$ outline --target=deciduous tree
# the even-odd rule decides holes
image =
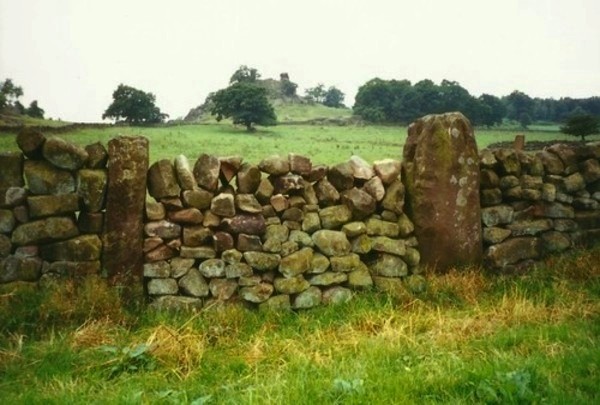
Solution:
[[[591,135],[600,132],[600,126],[598,118],[595,117],[589,114],[583,115],[574,115],[567,119],[565,125],[560,128],[561,132],[570,135],[577,136],[581,137],[582,142],[585,142],[585,136]]]
[[[324,99],[326,92],[323,84],[319,83],[318,85],[312,88],[307,88],[305,91],[305,96],[308,101],[318,103],[322,103]]]
[[[219,90],[211,99],[211,114],[216,116],[217,121],[227,118],[232,118],[234,124],[243,124],[249,132],[254,129],[253,125],[262,125],[264,126],[275,125],[276,121],[276,116],[273,108],[267,98],[267,93],[266,89],[258,86],[256,84],[242,81],[234,83],[225,89]]]
[[[113,92],[113,101],[102,116],[103,119],[112,118],[118,121],[123,121],[134,125],[158,123],[163,122],[168,115],[161,112],[159,108],[155,105],[155,98],[154,94],[145,92],[123,84],[120,84],[117,89]]]
[[[334,86],[330,86],[325,93],[323,100],[323,104],[328,107],[339,108],[344,107],[343,101],[345,96],[343,92]]]
[[[8,78],[0,83],[0,111],[8,107],[12,107],[14,103],[18,101],[18,98],[22,96],[23,92],[22,87],[14,85],[12,79]]]
[[[35,100],[30,103],[29,107],[25,110],[26,115],[30,116],[30,117],[43,119],[44,117],[44,110],[38,106],[38,104],[37,100]]]

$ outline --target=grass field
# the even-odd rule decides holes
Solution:
[[[600,402],[600,247],[561,258],[551,258],[526,276],[485,275],[477,269],[465,269],[440,276],[427,275],[427,291],[416,295],[404,290],[393,296],[372,292],[362,293],[348,304],[296,313],[259,312],[236,306],[207,308],[192,316],[141,313],[115,305],[114,294],[98,282],[90,282],[75,289],[68,286],[42,294],[30,295],[31,286],[0,286],[0,399],[6,404],[65,403],[317,404],[511,403],[592,404]]]
[[[151,162],[164,158],[171,159],[182,153],[193,160],[201,153],[214,154],[218,156],[237,155],[244,157],[246,161],[257,163],[263,158],[272,154],[285,154],[292,152],[310,156],[313,163],[328,164],[340,163],[348,159],[351,155],[356,154],[369,161],[387,158],[400,159],[406,135],[406,127],[382,126],[361,126],[279,125],[274,127],[262,128],[253,133],[246,132],[243,128],[224,123],[220,124],[188,125],[148,128],[124,127],[114,127],[103,129],[85,129],[59,135],[81,145],[85,145],[99,141],[106,144],[110,138],[120,135],[143,135],[150,140]],[[476,136],[479,148],[483,148],[492,143],[513,140],[516,132],[495,130],[476,130]],[[528,141],[566,140],[572,141],[577,139],[557,132],[530,131],[525,134]],[[0,151],[17,150],[14,133],[0,133]],[[600,140],[600,136],[592,136],[588,140]]]

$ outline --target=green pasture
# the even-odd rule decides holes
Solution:
[[[263,158],[272,154],[286,154],[290,152],[310,156],[315,164],[335,164],[346,160],[355,153],[370,162],[385,158],[401,158],[403,147],[407,132],[406,127],[349,125],[343,126],[321,125],[280,125],[273,127],[262,127],[252,133],[246,132],[244,128],[225,123],[155,127],[118,127],[83,129],[59,135],[81,146],[100,141],[105,144],[112,138],[121,135],[139,135],[147,137],[150,141],[150,160],[171,159],[180,154],[184,154],[191,159],[195,159],[201,152],[219,156],[238,155],[244,157],[246,161],[257,163]],[[484,148],[493,143],[513,140],[518,131],[475,129],[478,146]],[[553,131],[525,131],[527,141],[542,141],[561,140],[574,141],[578,139]],[[14,133],[0,133],[0,151],[17,150]],[[600,140],[600,135],[589,137],[589,140]]]

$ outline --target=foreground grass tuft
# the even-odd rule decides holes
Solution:
[[[465,403],[599,403],[597,384],[600,378],[600,247],[565,256],[553,257],[524,276],[503,276],[488,274],[477,268],[455,269],[443,275],[426,274],[427,289],[419,293],[407,292],[393,296],[372,292],[359,293],[349,304],[300,312],[256,312],[240,306],[218,306],[192,314],[145,313],[120,308],[110,311],[101,303],[94,307],[76,294],[88,294],[84,287],[68,292],[69,302],[78,302],[82,309],[58,306],[52,293],[35,301],[16,292],[0,301],[2,333],[0,340],[0,396],[8,403],[257,403]],[[60,308],[70,314],[62,319],[54,315]],[[33,325],[19,326],[25,320]]]

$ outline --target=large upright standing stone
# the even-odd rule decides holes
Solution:
[[[479,158],[473,130],[467,118],[458,112],[439,115],[428,115],[412,123],[408,129],[408,137],[404,147],[402,167],[402,179],[406,188],[407,211],[414,222],[416,234],[423,264],[434,266],[441,270],[457,264],[476,263],[482,259],[482,238],[479,187]]]
[[[148,139],[141,137],[117,137],[108,142],[109,163],[105,229],[103,253],[104,263],[111,283],[132,287],[134,282],[142,283],[143,271],[143,218],[149,160]]]

